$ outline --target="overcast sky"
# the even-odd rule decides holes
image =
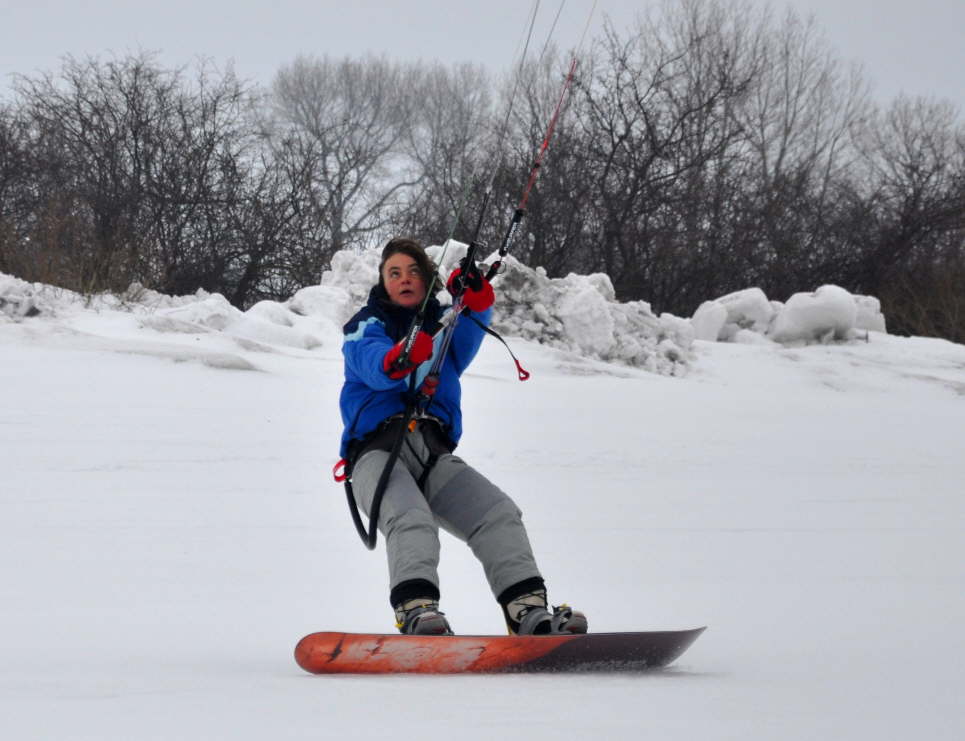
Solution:
[[[447,62],[468,60],[481,62],[494,71],[509,67],[530,5],[530,0],[485,0],[479,3],[456,0],[262,0],[254,4],[241,0],[153,0],[149,3],[125,0],[0,0],[0,96],[7,97],[12,75],[56,70],[64,54],[79,56],[121,54],[143,50],[158,51],[165,67],[191,63],[199,54],[222,65],[232,60],[239,76],[267,84],[278,69],[300,53],[339,56],[373,52],[400,59],[437,59]],[[900,92],[948,98],[965,114],[965,0],[774,0],[770,3],[777,12],[790,5],[805,14],[813,12],[843,59],[861,61],[880,101],[888,101]],[[565,49],[576,45],[585,23],[591,0],[568,0],[555,39]],[[606,13],[618,24],[628,24],[637,11],[647,6],[647,0],[599,0],[590,36],[598,30]],[[542,0],[541,44],[559,4],[558,0]]]

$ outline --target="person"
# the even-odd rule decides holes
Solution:
[[[471,313],[457,322],[431,403],[406,426],[404,442],[384,490],[377,525],[385,540],[390,580],[390,598],[399,631],[406,634],[452,634],[451,626],[439,606],[440,594],[438,574],[440,527],[467,543],[484,568],[488,583],[501,608],[510,634],[586,633],[587,617],[566,605],[549,608],[546,586],[535,560],[519,508],[509,496],[454,453],[462,433],[460,377],[477,353],[491,318],[495,294],[491,284],[469,266],[465,266],[467,287],[462,300]],[[345,379],[339,400],[344,426],[340,453],[349,465],[352,492],[359,507],[369,516],[379,481],[403,424],[407,405],[421,386],[443,335],[437,333],[445,310],[433,294],[442,284],[435,265],[418,242],[398,237],[385,244],[379,268],[379,281],[371,290],[366,304],[344,326],[343,354]],[[405,359],[402,348],[414,317],[425,303],[424,323]],[[461,268],[450,277],[448,288],[454,293]]]

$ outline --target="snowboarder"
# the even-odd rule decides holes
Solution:
[[[398,237],[385,244],[379,268],[379,282],[372,288],[366,305],[345,325],[343,346],[345,381],[339,398],[344,427],[340,453],[348,463],[355,500],[369,515],[376,488],[399,434],[406,435],[383,495],[377,526],[385,538],[390,578],[390,598],[399,631],[406,634],[452,634],[451,628],[439,605],[439,526],[469,545],[483,566],[489,585],[502,609],[509,631],[516,634],[586,633],[586,616],[565,605],[551,608],[519,510],[511,498],[453,453],[462,433],[460,376],[479,350],[496,296],[490,283],[470,266],[466,266],[464,302],[476,320],[457,323],[431,404],[402,431],[407,400],[422,383],[435,348],[433,337],[446,310],[429,293],[442,284],[434,264],[418,242]],[[405,337],[418,310],[424,306],[425,320],[407,356],[404,352]],[[451,275],[447,286],[452,293],[461,269]]]

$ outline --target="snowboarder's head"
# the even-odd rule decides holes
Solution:
[[[426,295],[430,281],[436,277],[436,266],[418,242],[405,238],[396,238],[389,241],[384,248],[379,268],[380,283],[392,303],[407,308],[417,308],[422,302]]]

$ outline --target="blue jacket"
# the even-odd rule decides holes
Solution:
[[[340,397],[340,407],[344,427],[339,454],[346,458],[350,441],[363,438],[378,427],[381,422],[392,415],[404,412],[407,397],[413,389],[418,389],[433,363],[431,357],[405,379],[393,380],[383,371],[383,358],[392,346],[404,338],[416,311],[391,304],[382,285],[375,285],[371,291],[367,303],[343,328],[344,383]],[[440,382],[428,412],[443,422],[445,431],[453,444],[457,445],[462,433],[460,377],[477,353],[485,333],[475,322],[460,317],[441,371]],[[434,335],[439,327],[439,320],[448,309],[443,309],[436,299],[429,298],[423,330]],[[472,315],[484,325],[489,325],[492,309]],[[437,352],[442,338],[440,333],[435,342]]]

